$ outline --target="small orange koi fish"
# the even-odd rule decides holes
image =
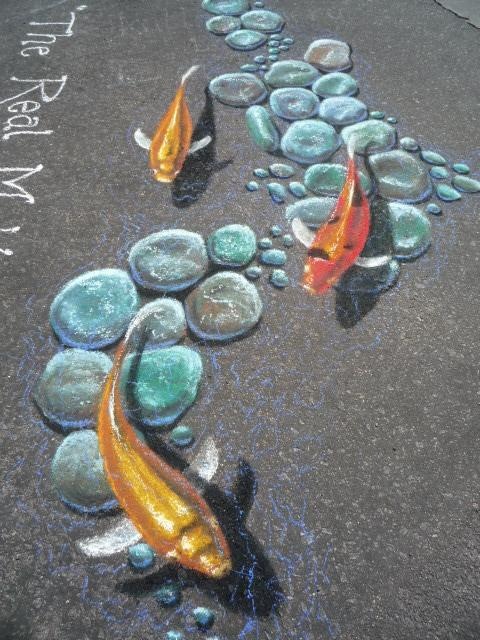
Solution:
[[[179,87],[172,101],[157,127],[149,148],[149,167],[153,170],[155,180],[162,182],[172,182],[180,171],[190,150],[193,127],[192,120],[185,96],[185,84],[187,80],[199,67],[193,65],[183,76]]]
[[[129,340],[134,330],[145,317],[140,313],[131,324],[124,340],[118,347],[112,369],[105,384],[98,414],[98,432],[99,444],[108,480],[121,506],[147,543],[159,554],[212,578],[221,578],[227,575],[232,567],[230,550],[219,523],[204,499],[181,473],[170,466],[139,439],[133,427],[129,422],[122,407],[118,387],[121,367],[128,349]]]

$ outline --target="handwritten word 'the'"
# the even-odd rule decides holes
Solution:
[[[51,46],[56,43],[58,38],[73,36],[73,25],[75,21],[75,12],[70,12],[70,20],[66,22],[30,22],[29,26],[36,27],[33,31],[26,34],[29,39],[20,41],[22,48],[19,54],[24,57],[30,57],[33,55],[46,56],[50,54]],[[35,32],[44,27],[47,27],[41,33]]]

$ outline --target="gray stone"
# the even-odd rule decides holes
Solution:
[[[267,10],[254,10],[244,13],[241,17],[242,26],[246,29],[252,29],[268,33],[273,33],[281,31],[285,23],[285,22],[282,16],[275,12]]]
[[[390,200],[397,200],[407,203],[414,203],[424,201],[432,194],[432,184],[428,173],[423,164],[414,156],[402,150],[395,150],[374,155],[370,158],[370,166],[376,180],[379,194],[383,197]]]
[[[300,219],[307,226],[312,229],[316,229],[327,221],[337,201],[335,198],[327,197],[320,198],[316,197],[310,197],[289,205],[286,210],[286,219],[290,222],[296,218]]]
[[[391,202],[388,207],[391,226],[394,254],[396,258],[403,260],[412,260],[420,256],[429,248],[431,241],[431,223],[427,216],[418,208],[413,206],[395,202]]]
[[[311,43],[305,54],[304,59],[309,63],[324,72],[343,71],[350,68],[352,64],[350,57],[351,52],[350,47],[347,43],[332,39],[320,39]]]
[[[267,95],[267,90],[265,84],[255,75],[248,73],[229,73],[215,77],[209,84],[209,89],[212,95],[221,102],[227,105],[237,107],[246,107],[263,101]]]
[[[202,5],[203,9],[213,14],[220,15],[229,15],[238,16],[240,15],[249,9],[249,4],[248,0],[203,0]]]
[[[264,33],[246,29],[241,29],[230,33],[226,36],[225,41],[232,49],[247,51],[256,49],[265,43],[267,39]]]
[[[320,104],[318,97],[309,90],[296,87],[292,88],[288,87],[274,90],[270,96],[270,107],[275,114],[280,117],[289,120],[297,120],[309,118],[317,114]]]
[[[327,98],[322,101],[319,110],[319,117],[331,124],[337,126],[344,126],[353,124],[361,121],[367,119],[368,111],[366,105],[361,101],[351,97],[345,96]]]
[[[142,307],[141,311],[148,314],[140,324],[136,328],[132,334],[132,339],[139,341],[144,338],[146,341],[144,347],[147,349],[170,346],[182,340],[186,334],[186,321],[183,306],[180,302],[172,298],[164,297],[153,301]]]
[[[300,163],[307,164],[328,160],[335,152],[339,148],[341,141],[334,128],[330,125],[320,120],[304,120],[293,122],[288,128],[281,141],[281,148],[285,156]]]
[[[234,31],[240,28],[241,24],[240,18],[232,16],[223,15],[219,15],[211,18],[206,22],[206,28],[212,33],[216,35],[225,35]]]
[[[365,120],[365,121],[345,127],[341,134],[344,141],[347,145],[353,144],[355,153],[365,155],[387,150],[392,148],[396,142],[396,130],[390,125],[384,122],[376,120]]]
[[[319,76],[319,72],[311,65],[306,62],[295,60],[285,60],[283,61],[275,62],[270,69],[265,75],[265,80],[270,86],[275,88],[290,87],[305,87],[311,85]]]

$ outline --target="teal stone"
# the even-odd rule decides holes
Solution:
[[[319,76],[319,72],[311,65],[306,62],[295,60],[285,60],[274,63],[269,71],[265,76],[265,80],[272,88],[293,87],[305,87],[311,85]]]
[[[461,163],[453,163],[452,168],[456,173],[461,174],[465,174],[465,175],[470,173],[470,168],[467,164]]]
[[[240,28],[241,26],[241,22],[240,18],[232,16],[224,15],[219,15],[211,18],[206,22],[206,26],[207,30],[216,35],[225,35]]]
[[[246,112],[246,120],[247,128],[251,138],[255,145],[264,151],[273,152],[278,149],[280,142],[280,135],[268,111],[263,107],[258,105],[249,107]]]
[[[278,47],[274,46],[269,46],[269,54],[276,56],[278,60],[278,54],[280,53],[280,49]]]
[[[253,181],[249,181],[246,185],[246,189],[251,192],[257,191],[259,189],[259,185],[257,182]]]
[[[282,242],[285,247],[289,248],[293,246],[294,244],[294,240],[291,234],[285,234],[282,239]]]
[[[272,241],[270,238],[266,237],[267,238],[263,238],[258,241],[258,247],[261,249],[268,249],[272,247],[273,245]]]
[[[281,163],[274,163],[269,166],[269,170],[272,176],[279,178],[285,179],[291,177],[295,174],[295,169],[289,165]]]
[[[266,43],[266,36],[260,32],[246,29],[241,29],[230,33],[226,36],[225,41],[232,49],[246,51],[255,49]]]
[[[197,233],[180,229],[169,229],[146,236],[132,247],[129,256],[129,264],[134,280],[145,289],[163,292],[179,291],[189,287],[200,279],[206,273],[208,266],[208,256],[203,238]]]
[[[310,197],[289,205],[286,210],[286,219],[290,222],[296,218],[300,219],[307,226],[312,229],[316,229],[327,221],[337,201],[335,198],[327,197],[320,198],[316,197]]]
[[[262,268],[256,265],[255,265],[247,268],[244,273],[247,278],[251,280],[256,280],[261,276],[262,272]]]
[[[202,362],[198,353],[192,349],[182,346],[175,346],[166,348],[144,351],[140,355],[132,354],[126,357],[121,373],[120,388],[125,399],[129,414],[143,424],[149,427],[157,427],[171,424],[191,406],[196,398],[203,371]]]
[[[187,447],[193,443],[194,437],[192,429],[186,425],[179,425],[171,431],[169,438],[171,443],[178,447]]]
[[[345,127],[342,131],[341,135],[346,145],[353,144],[355,153],[365,155],[387,150],[392,148],[396,142],[396,130],[390,125],[384,122],[370,119],[362,122]]]
[[[259,55],[254,58],[254,62],[258,63],[259,64],[264,64],[266,61],[266,57],[263,55]]]
[[[370,118],[378,120],[383,120],[385,117],[385,112],[383,111],[373,110],[375,111],[370,111],[369,116]]]
[[[141,571],[149,568],[153,566],[155,557],[154,552],[148,544],[144,543],[138,543],[128,548],[127,555],[129,564],[133,569]]]
[[[289,283],[289,279],[287,275],[284,270],[280,269],[274,269],[270,276],[270,280],[271,284],[280,289],[285,288]]]
[[[294,39],[291,37],[284,37],[282,40],[283,43],[287,45],[291,45],[294,44]]]
[[[274,90],[271,94],[269,101],[270,107],[275,114],[280,117],[289,120],[297,120],[310,118],[318,113],[320,102],[317,96],[307,89],[299,88],[283,88]]]
[[[181,588],[179,583],[175,581],[168,581],[157,590],[154,595],[155,599],[164,607],[171,607],[176,605],[180,603],[181,599]]]
[[[269,61],[271,62],[275,62],[279,60],[279,56],[275,54],[272,54],[268,56]]]
[[[319,112],[319,117],[331,124],[335,126],[344,126],[356,123],[366,119],[368,114],[367,108],[365,104],[356,98],[340,96],[341,97],[333,97],[324,99],[320,105]]]
[[[53,484],[61,499],[66,505],[77,511],[87,513],[94,513],[114,508],[118,505],[104,473],[103,459],[100,453],[97,434],[93,430],[76,431],[66,436],[58,448],[53,458],[51,466],[51,473]]]
[[[257,243],[255,234],[251,228],[245,225],[235,224],[231,224],[220,228],[210,235],[207,242],[208,253],[213,262],[222,266],[237,267],[243,266],[247,264],[252,260],[256,253],[256,247]]]
[[[445,158],[441,155],[435,152],[431,151],[427,151],[421,150],[420,157],[426,162],[433,165],[442,166],[446,164]]]
[[[253,172],[256,177],[263,179],[269,177],[269,173],[266,169],[260,168],[256,168]]]
[[[316,164],[309,167],[306,171],[304,177],[304,185],[311,191],[317,195],[338,195],[341,191],[346,180],[347,170],[345,166],[338,164]],[[362,187],[366,194],[370,193],[372,189],[372,183],[369,177],[363,172],[359,172]]]
[[[436,179],[444,179],[449,177],[449,173],[447,169],[445,167],[439,166],[435,166],[430,169],[430,176]]]
[[[332,39],[319,39],[310,44],[305,54],[304,59],[309,63],[324,72],[343,71],[349,69],[352,65],[350,56],[351,52],[350,46],[344,42]]]
[[[426,208],[427,212],[433,215],[441,215],[442,213],[442,209],[435,203],[429,203]]]
[[[240,107],[246,107],[263,101],[267,95],[267,90],[265,85],[260,78],[250,73],[229,73],[215,77],[209,84],[209,91],[219,101],[229,106]]]
[[[457,175],[453,177],[453,186],[459,190],[468,193],[478,193],[480,190],[480,181],[474,179],[463,175]]]
[[[268,33],[273,33],[281,31],[285,23],[285,21],[282,16],[275,12],[267,10],[254,10],[244,13],[241,17],[242,26],[246,29],[252,29]]]
[[[379,266],[366,268],[355,264],[347,271],[335,286],[335,289],[346,293],[355,294],[377,295],[391,288],[398,280],[400,273],[400,265],[398,260],[392,259],[385,264]]]
[[[100,352],[69,349],[56,354],[47,364],[35,387],[33,394],[34,401],[46,419],[66,430],[90,427],[94,427],[96,422],[98,402],[107,376],[113,363],[108,356]]]
[[[430,245],[431,241],[431,225],[429,219],[419,208],[409,205],[393,202],[388,206],[392,237],[394,254],[397,259],[402,260],[411,260],[416,258],[426,252]]]
[[[282,266],[286,264],[287,258],[286,254],[283,250],[277,249],[268,249],[261,252],[260,257],[260,262],[263,264],[273,266]]]
[[[196,607],[193,611],[193,615],[195,622],[199,628],[204,629],[208,629],[213,625],[215,618],[214,612],[205,607]]]
[[[248,63],[246,64],[245,64],[240,67],[241,71],[248,72],[256,72],[259,70],[257,65],[249,63]]]
[[[57,295],[53,301],[50,310],[50,323],[61,342],[66,345],[86,349],[97,349],[116,342],[125,332],[129,324],[139,307],[139,297],[132,281],[127,272],[117,269],[103,269],[87,272],[68,282]]]
[[[260,0],[258,0],[253,3],[253,6],[257,8],[261,8],[264,7],[264,2]]]
[[[132,338],[138,340],[137,345],[144,338],[146,341],[144,347],[146,349],[170,346],[182,340],[186,334],[186,321],[183,306],[180,302],[172,298],[164,297],[153,301],[143,306],[141,312],[144,318],[137,326],[132,334]]]
[[[401,148],[405,150],[405,151],[414,152],[418,150],[419,149],[419,145],[417,141],[413,138],[409,137],[404,137],[399,140]]]
[[[305,187],[302,183],[294,181],[289,183],[289,187],[288,188],[291,193],[297,198],[301,198],[305,197],[307,192]]]
[[[218,15],[238,16],[240,15],[249,9],[249,4],[248,0],[202,0],[202,8],[210,13]]]
[[[322,76],[316,80],[312,87],[312,91],[319,96],[326,98],[332,97],[351,96],[358,92],[358,85],[356,81],[351,75],[341,72],[333,72]]]
[[[272,227],[270,229],[270,233],[271,233],[273,237],[277,237],[281,235],[282,231],[281,227],[278,225],[272,225]]]
[[[170,630],[166,633],[165,640],[184,640],[184,635],[181,631],[175,630]]]
[[[261,71],[267,71],[269,69],[268,65],[264,64],[259,67]]]
[[[243,276],[234,272],[223,271],[215,274],[205,280],[189,294],[185,302],[187,322],[193,333],[198,337],[206,340],[225,341],[241,337],[250,331],[260,320],[263,310],[263,305],[256,287]]]
[[[287,192],[284,186],[275,182],[273,182],[268,184],[267,188],[272,199],[276,203],[283,203],[287,196]]]
[[[390,117],[387,117],[386,121],[391,124],[397,124],[398,121],[396,117],[392,116],[388,116]]]
[[[279,50],[282,51],[287,51],[291,48],[288,45],[282,44],[280,45],[279,46]]]
[[[435,190],[438,197],[442,200],[446,202],[451,202],[456,201],[461,199],[461,194],[454,188],[447,184],[441,183],[435,185]]]
[[[398,200],[407,203],[423,202],[432,194],[432,184],[427,171],[422,163],[413,155],[401,150],[392,151],[373,155],[370,160],[370,167],[376,181],[379,195],[388,200]]]
[[[281,141],[281,148],[285,156],[290,159],[303,164],[311,164],[317,162],[322,162],[329,159],[341,145],[341,140],[334,128],[330,125],[320,120],[304,120],[293,122],[288,128]]]

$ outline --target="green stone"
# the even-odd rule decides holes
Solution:
[[[447,184],[442,183],[435,185],[436,194],[442,201],[449,202],[456,201],[461,199],[461,194],[455,189]]]
[[[229,73],[215,77],[209,84],[209,91],[215,98],[224,104],[236,107],[246,107],[263,101],[267,95],[267,88],[260,78],[250,73]]]
[[[351,75],[341,72],[332,72],[320,77],[312,86],[312,91],[319,96],[324,98],[340,96],[351,96],[358,92],[358,85],[355,79]]]
[[[286,264],[287,258],[286,254],[283,250],[275,249],[268,249],[261,252],[260,256],[260,260],[262,264],[274,266],[282,266]]]
[[[456,163],[452,165],[453,170],[457,173],[461,174],[465,174],[465,175],[470,173],[470,168],[467,164],[461,163]]]
[[[266,42],[266,36],[258,31],[243,29],[241,29],[230,33],[226,36],[225,41],[232,49],[247,51],[258,48]]]
[[[139,341],[144,337],[146,341],[144,347],[145,349],[170,346],[178,342],[184,338],[186,334],[186,321],[183,306],[180,302],[172,298],[164,297],[153,301],[143,306],[141,311],[144,318],[137,326],[132,334],[132,339],[136,336]]]
[[[251,280],[256,280],[261,276],[262,272],[262,268],[256,265],[255,265],[247,268],[244,273],[247,278]]]
[[[304,181],[305,186],[311,191],[317,195],[338,195],[341,191],[344,185],[346,179],[347,171],[345,166],[338,164],[316,164],[309,167],[305,172]],[[370,178],[362,172],[359,172],[362,187],[366,194],[369,194],[372,188],[372,184]]]
[[[463,175],[456,175],[453,179],[453,186],[461,191],[468,193],[476,193],[480,191],[480,181],[474,179]]]
[[[420,157],[426,162],[433,165],[442,166],[446,164],[445,158],[439,154],[435,152],[426,150],[428,151],[421,151]]]
[[[290,205],[286,209],[286,218],[290,223],[293,219],[297,218],[310,228],[315,229],[326,222],[330,216],[331,212],[337,201],[335,198],[327,197],[313,197],[307,198]]]
[[[278,288],[285,288],[289,283],[289,279],[287,275],[284,270],[280,269],[274,269],[270,276],[270,280],[271,284]]]
[[[438,179],[444,179],[449,177],[449,173],[447,169],[445,167],[441,166],[435,166],[430,169],[430,174],[433,178]]]
[[[269,173],[266,169],[260,168],[256,168],[253,172],[255,176],[262,179],[265,178],[269,177]]]
[[[269,166],[269,170],[272,176],[279,178],[285,179],[291,177],[295,174],[295,169],[289,165],[282,163],[274,163]]]
[[[264,79],[270,86],[275,88],[288,87],[305,87],[311,85],[319,76],[319,72],[311,65],[306,62],[295,60],[285,60],[274,63],[266,74]]]
[[[393,243],[395,257],[400,260],[411,260],[416,258],[423,254],[429,248],[431,241],[431,225],[429,219],[419,208],[409,205],[393,202],[388,205]]]
[[[306,196],[306,189],[305,187],[302,183],[294,181],[289,183],[289,190],[292,194],[293,195],[298,198],[302,198]]]
[[[427,212],[433,215],[441,215],[442,213],[442,209],[435,203],[429,203],[426,208]]]
[[[194,437],[191,427],[184,425],[179,425],[171,431],[169,438],[173,445],[179,447],[186,447],[192,444]]]
[[[181,587],[179,582],[175,581],[168,581],[158,589],[154,594],[157,601],[163,606],[167,607],[171,607],[176,605],[180,603],[181,597]]]
[[[264,151],[273,152],[279,147],[280,141],[280,135],[268,111],[263,107],[258,105],[249,107],[246,112],[246,121],[249,134],[255,145]]]
[[[255,10],[244,13],[241,17],[242,26],[246,29],[252,29],[268,33],[273,33],[281,31],[285,22],[282,16],[275,12],[267,10]]]
[[[235,224],[231,224],[218,229],[208,238],[207,245],[209,255],[212,261],[223,266],[237,267],[246,265],[252,260],[256,252],[256,237],[251,228],[245,225]]]
[[[128,355],[122,368],[120,385],[129,414],[146,426],[153,427],[171,424],[191,406],[196,398],[203,371],[201,358],[195,350],[182,346],[173,347],[144,351],[139,357],[135,354]]]
[[[193,616],[196,623],[199,628],[204,629],[208,629],[213,625],[215,618],[214,612],[205,607],[198,607],[193,610]]]
[[[419,149],[419,145],[417,141],[413,138],[409,137],[404,137],[400,139],[400,144],[401,148],[405,150],[405,151],[414,152],[418,150]]]
[[[369,117],[373,119],[379,120],[383,120],[384,119],[386,114],[385,113],[384,111],[376,110],[369,112]]]
[[[281,147],[284,154],[287,158],[303,164],[311,164],[317,162],[322,162],[329,159],[339,147],[341,143],[340,138],[332,126],[320,120],[307,119],[293,122],[288,128],[281,141]]]
[[[127,554],[129,563],[132,568],[141,571],[150,568],[154,563],[155,556],[153,551],[149,545],[145,543],[139,543],[129,547]]]
[[[347,145],[354,144],[355,153],[366,155],[390,149],[396,144],[396,130],[390,125],[384,122],[376,120],[367,120],[362,122],[348,126],[343,129],[341,134],[344,141]]]
[[[423,164],[416,156],[401,150],[394,150],[373,155],[370,160],[370,167],[376,181],[379,195],[390,200],[398,200],[408,203],[422,202],[432,194],[432,185],[428,172]]]
[[[229,15],[238,16],[249,10],[249,4],[248,0],[203,0],[202,4],[202,8],[210,13],[218,15]]]
[[[219,15],[211,18],[206,22],[206,28],[212,33],[216,35],[225,35],[240,28],[241,26],[241,22],[240,18],[231,16],[223,15]]]
[[[287,196],[287,192],[284,186],[276,182],[272,182],[267,185],[268,190],[270,195],[272,199],[275,203],[283,203]]]

